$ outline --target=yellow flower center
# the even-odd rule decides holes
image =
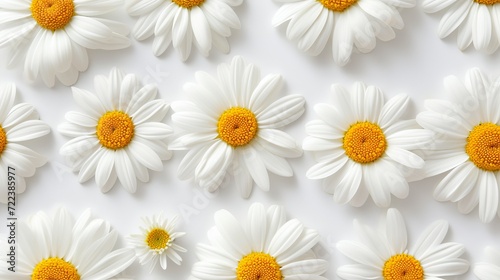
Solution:
[[[489,171],[500,171],[500,126],[492,123],[483,123],[474,127],[467,138],[467,142],[465,148],[470,160],[479,168]]]
[[[202,5],[203,4],[205,0],[172,0],[172,2],[176,3],[178,6],[189,9],[193,7]]]
[[[282,280],[283,278],[280,268],[275,258],[268,254],[260,252],[252,252],[241,259],[238,264],[236,271],[236,280]]]
[[[170,236],[168,232],[163,229],[159,228],[155,228],[150,231],[149,232],[146,238],[146,242],[150,248],[150,249],[155,250],[159,250],[166,249],[167,245],[170,240]]]
[[[358,1],[356,0],[316,0],[319,2],[326,8],[334,12],[342,12],[350,7]]]
[[[399,254],[393,256],[386,261],[384,265],[382,273],[383,273],[384,280],[424,280],[424,272],[422,267],[419,261],[410,255],[404,254]]]
[[[74,9],[74,4],[73,0],[33,0],[31,4],[30,8],[32,15],[36,22],[42,27],[46,29],[54,31],[65,27],[70,21],[75,14]]]
[[[498,3],[500,3],[500,0],[473,0],[476,2],[480,4],[489,5],[494,5]]]
[[[7,139],[6,134],[1,125],[0,126],[0,156],[5,149],[7,145]]]
[[[343,140],[343,147],[347,156],[357,163],[370,163],[375,161],[383,155],[387,147],[387,144],[385,136],[381,128],[376,124],[366,121],[364,122],[359,122],[350,126],[350,127],[345,134]]]
[[[114,150],[126,147],[131,141],[134,135],[134,125],[132,120],[130,116],[123,112],[119,111],[108,111],[99,119],[96,131],[98,138],[102,146]]]
[[[75,266],[68,262],[62,259],[56,257],[52,257],[47,259],[43,260],[36,265],[31,276],[31,280],[80,280],[80,276]]]
[[[218,121],[217,126],[217,131],[220,138],[225,142],[230,145],[234,147],[242,146],[248,144],[256,135],[258,129],[258,125],[257,120],[254,114],[249,110],[245,108],[237,107],[233,107],[223,112]]]

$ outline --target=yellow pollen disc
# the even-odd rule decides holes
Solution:
[[[257,132],[258,128],[257,120],[254,114],[249,110],[245,108],[238,107],[234,107],[223,112],[218,121],[217,126],[217,131],[220,138],[225,142],[230,145],[234,147],[242,146],[248,144],[255,136]]]
[[[467,138],[466,148],[466,152],[469,156],[469,158],[478,168],[489,171],[500,171],[500,126],[492,123],[483,123],[474,127]]]
[[[7,139],[6,134],[2,127],[0,125],[0,156],[5,149],[7,145]]]
[[[480,4],[489,5],[494,5],[498,3],[500,3],[500,0],[473,0],[476,2]]]
[[[54,257],[43,260],[36,265],[31,276],[31,280],[80,280],[80,276],[75,266],[68,262],[62,259],[55,257]]]
[[[358,1],[356,0],[316,0],[319,2],[326,8],[334,12],[342,12],[350,7]]]
[[[172,2],[176,3],[178,6],[189,9],[193,7],[202,5],[203,4],[205,0],[172,0]]]
[[[260,252],[252,252],[241,259],[238,264],[236,271],[236,280],[282,280],[283,278],[280,267],[277,262],[275,258],[268,254]]]
[[[386,261],[384,265],[382,273],[383,273],[384,280],[424,280],[424,272],[422,267],[419,261],[410,255],[404,254],[399,254],[393,256]]]
[[[44,28],[50,30],[54,31],[65,27],[70,21],[75,14],[74,9],[74,5],[73,0],[33,0],[30,7],[31,12],[32,16],[39,25]]]
[[[132,120],[130,116],[123,112],[119,111],[110,111],[106,113],[99,119],[96,131],[98,138],[102,146],[114,150],[126,147],[131,141],[134,135],[134,125]]]
[[[170,236],[166,230],[159,228],[155,228],[151,230],[150,230],[145,240],[149,247],[153,250],[161,250],[166,248],[170,240]]]
[[[387,147],[387,144],[385,136],[381,128],[376,124],[367,121],[365,122],[359,122],[351,126],[346,132],[343,139],[343,147],[347,156],[354,161],[362,164],[373,162],[380,158],[384,153]]]

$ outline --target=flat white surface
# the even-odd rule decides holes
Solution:
[[[188,249],[181,267],[170,262],[166,272],[157,267],[150,275],[137,261],[120,276],[135,279],[187,279],[196,260],[195,249],[197,242],[207,242],[206,233],[213,224],[214,211],[224,208],[245,220],[248,207],[254,202],[261,202],[267,206],[274,204],[284,205],[289,218],[297,218],[307,226],[318,230],[322,240],[316,248],[318,255],[330,261],[330,267],[325,276],[329,279],[339,279],[335,272],[339,266],[350,262],[335,249],[335,242],[355,237],[351,221],[356,218],[375,227],[387,210],[375,207],[371,199],[361,208],[335,204],[330,196],[321,189],[319,181],[312,181],[305,177],[306,170],[315,163],[309,153],[290,161],[295,173],[294,177],[287,178],[271,175],[271,191],[266,193],[255,187],[250,199],[242,199],[231,181],[226,181],[220,192],[208,195],[189,182],[176,179],[177,166],[185,153],[176,151],[171,160],[164,162],[164,172],[150,172],[150,183],[139,183],[137,194],[130,194],[118,184],[108,193],[102,194],[93,179],[83,184],[78,183],[77,174],[70,172],[64,158],[57,151],[68,139],[57,133],[57,126],[64,121],[64,113],[77,109],[69,88],[58,84],[51,90],[39,81],[29,85],[23,78],[21,68],[7,69],[5,65],[6,54],[2,53],[0,72],[0,81],[14,81],[18,88],[18,101],[34,104],[42,119],[50,125],[52,133],[39,142],[38,150],[48,158],[48,163],[37,170],[34,177],[27,179],[27,191],[17,198],[17,216],[22,218],[41,210],[51,212],[58,206],[66,206],[76,218],[84,209],[91,208],[95,216],[108,220],[121,235],[120,246],[126,245],[125,236],[137,232],[141,224],[140,217],[163,211],[170,215],[175,214],[182,215],[178,230],[187,232],[187,236],[179,239],[179,244]],[[346,67],[335,66],[329,48],[316,58],[299,51],[294,43],[285,38],[285,26],[273,28],[270,21],[280,5],[270,0],[247,1],[235,9],[240,18],[242,29],[234,31],[230,38],[231,52],[226,55],[213,50],[207,59],[195,51],[185,63],[181,62],[177,54],[171,47],[161,57],[155,57],[151,51],[152,39],[140,42],[133,39],[131,48],[118,51],[89,51],[90,67],[83,73],[75,86],[93,91],[93,77],[99,74],[107,75],[114,65],[129,73],[136,73],[147,83],[158,83],[160,97],[170,101],[183,99],[182,84],[194,81],[194,74],[198,69],[215,75],[218,63],[229,63],[234,55],[242,55],[246,60],[259,66],[262,74],[281,73],[286,84],[281,95],[295,93],[302,94],[306,99],[306,112],[299,120],[283,129],[301,142],[306,136],[304,127],[307,122],[317,118],[312,109],[315,104],[328,101],[330,85],[337,82],[349,88],[357,80],[382,88],[387,99],[399,93],[406,93],[412,97],[406,118],[413,118],[422,108],[426,98],[444,98],[443,77],[454,74],[462,80],[468,68],[477,67],[492,75],[500,75],[498,65],[500,54],[488,55],[469,49],[462,53],[455,45],[456,33],[444,40],[439,39],[436,32],[442,14],[426,15],[420,6],[401,11],[406,27],[397,33],[395,40],[388,42],[378,42],[375,50],[368,54],[353,54],[351,61]],[[449,220],[450,229],[446,240],[466,244],[467,253],[463,256],[473,263],[483,260],[483,248],[488,245],[497,245],[500,222],[498,216],[491,224],[482,224],[478,218],[477,209],[469,215],[459,214],[454,204],[436,202],[431,195],[442,175],[410,184],[410,195],[405,201],[393,198],[391,207],[399,208],[406,220],[409,234],[409,244],[413,244],[424,229],[432,222],[438,219]],[[132,26],[136,20],[119,11],[113,15]],[[0,223],[5,222],[6,210],[4,206],[0,210]],[[470,272],[458,279],[477,279]],[[5,236],[6,226],[0,226],[0,235]],[[164,122],[171,125],[170,113]]]

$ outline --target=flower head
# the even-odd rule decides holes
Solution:
[[[484,250],[487,258],[487,261],[476,263],[474,267],[474,274],[481,280],[494,280],[499,279],[500,275],[500,252],[492,247],[488,247]]]
[[[59,126],[60,133],[73,138],[61,147],[60,153],[68,158],[73,167],[74,171],[79,171],[79,181],[84,182],[95,176],[96,181],[103,192],[110,190],[118,179],[127,190],[132,193],[136,191],[137,179],[146,183],[149,179],[148,169],[160,172],[163,168],[162,160],[168,160],[171,156],[171,152],[167,148],[167,139],[173,130],[167,125],[160,122],[165,116],[168,110],[167,102],[155,98],[157,94],[157,87],[151,84],[141,86],[137,76],[130,74],[126,75],[118,69],[113,69],[108,77],[102,76],[96,76],[95,80],[96,94],[77,88],[73,87],[73,96],[83,112],[73,111],[66,113],[66,122]]]
[[[247,63],[240,57],[235,57],[231,64],[221,64],[218,69],[218,76],[214,77],[204,72],[196,72],[196,83],[187,83],[184,88],[189,100],[172,103],[172,107],[175,112],[172,117],[178,136],[169,147],[175,150],[190,150],[179,165],[179,177],[184,180],[193,178],[200,185],[210,191],[216,190],[222,183],[225,176],[229,174],[234,177],[243,197],[248,197],[252,190],[254,180],[261,189],[268,191],[270,186],[268,171],[283,176],[293,176],[293,171],[285,158],[301,156],[301,151],[293,138],[279,129],[299,118],[304,111],[304,98],[297,95],[290,95],[277,99],[282,83],[281,75],[269,75],[261,79],[259,71],[255,65]]]

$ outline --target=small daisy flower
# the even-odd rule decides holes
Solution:
[[[7,203],[8,194],[15,189],[15,193],[24,193],[26,186],[25,177],[30,177],[34,175],[37,168],[45,164],[47,160],[43,156],[31,149],[26,141],[36,140],[50,132],[49,126],[39,119],[38,113],[32,105],[24,103],[15,104],[16,92],[16,88],[14,84],[0,84],[0,181],[2,185],[2,189],[0,192],[0,203]],[[15,186],[7,186],[9,172],[15,175]]]
[[[500,9],[499,0],[424,0],[422,4],[424,11],[428,13],[434,13],[444,10],[446,11],[441,20],[438,30],[439,37],[443,38],[448,36],[457,29],[457,44],[460,50],[464,50],[473,43],[475,49],[485,51],[489,53],[495,52],[500,44]]]
[[[213,77],[204,72],[197,72],[195,76],[197,83],[188,83],[184,87],[188,100],[176,102],[172,105],[174,112],[172,119],[179,136],[169,147],[174,150],[189,150],[179,166],[179,177],[184,180],[193,178],[201,186],[211,191],[218,189],[227,173],[233,176],[242,196],[247,198],[252,191],[253,181],[263,190],[268,191],[270,187],[268,171],[283,176],[293,176],[293,170],[285,158],[301,156],[302,151],[291,136],[278,129],[298,119],[303,114],[305,101],[303,97],[295,95],[277,98],[282,85],[281,75],[273,74],[261,79],[259,70],[252,64],[247,63],[240,57],[235,57],[230,65],[222,63],[218,68],[218,76]]]
[[[487,262],[482,262],[475,264],[474,270],[474,274],[481,280],[495,280],[500,279],[500,252],[492,247],[486,247],[485,251],[487,259]]]
[[[451,242],[443,242],[448,230],[448,223],[442,220],[434,222],[424,231],[416,242],[414,246],[408,246],[407,233],[405,222],[398,209],[391,208],[387,212],[386,220],[383,226],[377,231],[354,220],[354,226],[360,237],[360,241],[342,240],[337,245],[338,251],[357,263],[339,267],[337,274],[342,278],[348,280],[360,279],[401,280],[409,279],[413,280],[436,279],[444,279],[444,277],[462,275],[467,271],[469,266],[468,262],[460,257],[465,251],[463,244]]]
[[[131,265],[135,260],[134,250],[129,248],[114,249],[119,234],[111,228],[109,222],[99,219],[92,218],[89,210],[85,211],[75,222],[69,213],[64,209],[58,209],[52,216],[40,211],[28,219],[19,221],[18,225],[16,245],[18,259],[15,274],[3,267],[7,264],[7,252],[1,252],[0,279],[23,280],[45,280],[49,279],[62,280],[102,280],[111,279]]]
[[[152,84],[141,86],[137,76],[133,74],[126,75],[116,68],[111,71],[109,77],[99,75],[95,77],[95,86],[97,94],[81,89],[72,87],[73,97],[83,112],[71,111],[66,114],[66,122],[59,126],[59,132],[64,135],[73,138],[61,147],[60,153],[68,159],[74,170],[79,172],[79,181],[82,183],[94,176],[97,183],[103,192],[109,191],[118,179],[125,188],[132,194],[136,191],[137,179],[146,183],[149,179],[148,169],[160,172],[163,168],[162,160],[168,160],[171,156],[171,152],[167,148],[167,139],[173,131],[169,126],[160,122],[165,116],[168,110],[168,104],[160,99],[155,99],[157,92],[156,86]]]
[[[177,51],[184,62],[191,54],[192,45],[196,46],[202,55],[207,56],[213,46],[225,53],[229,53],[229,45],[227,39],[231,34],[231,28],[236,29],[240,29],[240,22],[238,17],[232,7],[241,5],[244,0],[154,0],[150,1],[142,0],[126,0],[126,8],[129,15],[140,17],[132,31],[134,37],[138,40],[144,40],[154,34],[153,53],[157,56],[162,55],[171,43]]]
[[[311,248],[316,245],[319,240],[319,236],[316,230],[305,228],[302,223],[295,219],[287,220],[284,211],[283,207],[274,205],[266,209],[261,203],[253,203],[249,210],[246,222],[242,222],[226,210],[219,210],[214,214],[215,226],[208,233],[209,244],[197,244],[197,255],[200,261],[194,264],[192,271],[192,279],[230,279],[245,280],[264,279],[269,280],[306,279],[327,280],[321,276],[327,269],[328,262],[322,259],[317,259]]]
[[[303,149],[314,152],[318,162],[307,171],[307,177],[311,179],[323,179],[325,191],[332,193],[335,201],[342,204],[350,202],[353,206],[362,206],[370,194],[377,207],[389,207],[391,200],[391,193],[400,198],[406,198],[409,191],[409,186],[406,178],[413,170],[424,167],[424,160],[412,152],[432,140],[433,133],[429,131],[419,128],[414,120],[400,120],[401,116],[405,113],[409,102],[408,96],[402,94],[396,96],[385,102],[383,92],[375,86],[366,86],[360,82],[356,82],[350,91],[339,85],[331,86],[333,105],[322,103],[314,107],[319,119],[306,123],[306,131],[309,136],[304,139]]]
[[[77,81],[79,73],[88,69],[88,60],[87,49],[93,49],[114,50],[128,47],[130,43],[127,37],[128,29],[124,24],[99,17],[122,7],[122,1],[118,0],[103,1],[91,0],[2,0],[0,6],[0,47],[7,47],[11,52],[9,66],[24,64],[24,73],[29,81],[34,81],[40,75],[45,84],[50,87],[54,86],[56,78],[65,85],[71,85]]]
[[[495,78],[494,83],[478,69],[474,68],[467,72],[464,84],[456,77],[452,76],[445,78],[445,88],[455,97],[455,101],[435,100],[427,100],[425,105],[428,110],[418,114],[417,122],[424,127],[436,133],[436,139],[426,155],[426,166],[422,171],[424,178],[447,172],[434,191],[434,197],[439,201],[445,201],[458,202],[458,210],[463,213],[469,213],[479,204],[479,216],[482,222],[491,222],[498,211],[500,172],[500,113],[498,109],[500,105],[500,78]]]
[[[142,218],[146,227],[141,227],[141,234],[134,234],[130,236],[130,242],[134,247],[140,263],[148,266],[150,273],[159,262],[163,270],[167,269],[167,257],[177,265],[181,264],[182,259],[178,252],[186,252],[186,249],[176,244],[176,239],[185,235],[185,233],[175,231],[178,218],[177,215],[171,219],[165,218],[163,214],[159,214],[152,217],[148,217]]]
[[[276,27],[289,21],[286,32],[287,39],[297,42],[300,50],[315,56],[322,52],[330,38],[332,38],[332,50],[334,62],[342,66],[349,62],[352,52],[356,50],[362,53],[367,53],[373,50],[376,45],[377,38],[383,41],[388,41],[395,38],[395,33],[393,29],[402,29],[404,25],[398,9],[403,8],[409,8],[415,6],[415,0],[291,0],[275,0],[283,4],[273,18],[272,24]]]

